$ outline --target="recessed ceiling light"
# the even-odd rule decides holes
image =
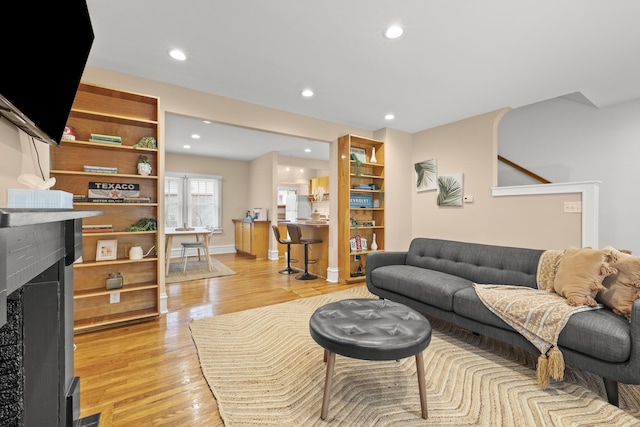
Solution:
[[[389,113],[384,116],[384,118],[387,120],[393,120],[395,117],[395,115],[391,113]]]
[[[287,172],[290,171],[290,167],[287,166],[286,169]]]
[[[303,170],[305,169],[301,168],[299,169],[300,173],[303,173],[305,171]]]
[[[384,36],[389,39],[395,39],[399,37],[403,34],[403,30],[400,26],[396,25],[393,25],[389,27],[384,31]]]
[[[183,148],[185,149],[189,149],[192,147],[189,145],[183,145]]]
[[[304,89],[301,93],[302,96],[305,97],[311,97],[315,94],[314,93],[311,89]]]
[[[198,134],[192,134],[191,137],[193,139],[199,139],[200,137],[200,135]]]
[[[311,152],[311,149],[309,148],[305,148],[304,152],[305,151],[307,153]]]
[[[207,120],[203,120],[203,123],[207,124],[211,124],[211,121]]]
[[[186,60],[186,56],[185,53],[180,50],[176,49],[174,49],[169,52],[169,53],[171,57],[177,60],[182,61]]]

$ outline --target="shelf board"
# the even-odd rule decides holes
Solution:
[[[150,234],[154,234],[158,231],[152,230],[154,231],[142,231],[130,232],[124,231],[102,232],[82,233],[82,237],[95,237],[114,236],[131,235]]]
[[[151,257],[149,258],[145,258],[137,260],[123,259],[110,260],[90,262],[74,263],[74,268],[87,268],[99,266],[112,265],[117,265],[138,263],[145,262],[157,262],[159,258],[155,257]]]
[[[99,147],[101,149],[129,150],[144,152],[158,152],[158,148],[135,148],[131,146],[116,144],[100,143],[88,141],[76,140],[61,140],[61,145],[71,145],[84,146],[87,148],[95,148]]]
[[[158,288],[158,284],[155,282],[146,282],[144,283],[130,284],[126,285],[121,288],[113,289],[108,289],[104,288],[94,289],[79,291],[75,291],[73,298],[78,299],[89,298],[99,296],[108,295],[114,293],[123,293],[132,292],[149,289],[154,289]]]
[[[380,252],[384,252],[384,250],[380,249],[376,250],[369,250],[355,251],[351,251],[349,254],[349,256],[360,255],[366,255],[371,253]]]
[[[158,203],[135,203],[115,202],[108,202],[104,203],[92,202],[73,202],[74,206],[158,206]]]
[[[73,114],[89,116],[96,118],[100,118],[125,122],[142,124],[151,125],[158,125],[158,121],[122,115],[106,113],[99,112],[74,108],[73,107],[70,113],[72,116]]]
[[[367,178],[372,179],[383,179],[385,178],[381,175],[377,175],[365,174],[356,175],[355,173],[350,173],[350,176],[354,178],[358,178],[365,179]]]
[[[74,333],[86,332],[99,329],[103,329],[118,324],[137,322],[154,319],[160,316],[158,309],[149,309],[130,311],[126,313],[100,316],[93,317],[90,319],[76,320],[74,323]]]
[[[92,176],[115,177],[120,177],[142,179],[158,179],[158,176],[154,175],[147,175],[149,176],[134,174],[108,173],[89,172],[79,171],[54,170],[49,171],[53,174],[66,175],[75,175]]]

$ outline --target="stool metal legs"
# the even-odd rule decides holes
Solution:
[[[279,271],[280,274],[288,274],[286,275],[297,273],[298,271],[293,269],[291,266],[291,244],[287,244],[287,267],[284,269]]]
[[[317,278],[317,276],[313,275],[308,272],[308,265],[310,262],[308,256],[308,248],[309,244],[305,243],[304,246],[304,269],[305,267],[303,274],[296,276],[296,279],[301,280],[313,280]]]

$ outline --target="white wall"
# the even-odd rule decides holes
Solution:
[[[8,189],[13,188],[27,188],[24,185],[18,182],[18,176],[22,174],[33,174],[41,178],[49,179],[50,161],[49,151],[51,146],[38,140],[34,140],[5,119],[0,117],[0,206],[4,207],[8,207]]]
[[[562,98],[558,98],[513,110],[504,117],[499,125],[498,140],[499,154],[516,163],[553,182],[600,181],[599,241],[601,247],[609,245],[633,250],[634,254],[640,254],[640,229],[635,222],[640,215],[640,199],[637,188],[640,181],[640,100],[599,109]],[[499,186],[517,185],[533,182],[501,165],[499,172]]]
[[[463,173],[463,194],[474,196],[474,202],[457,207],[437,207],[436,190],[421,192],[415,191],[415,179],[411,180],[412,194],[412,231],[415,236],[420,236],[500,245],[546,249],[562,249],[568,246],[581,245],[581,221],[579,215],[563,213],[563,201],[580,201],[580,194],[529,195],[502,197],[493,197],[491,189],[496,185],[497,141],[498,124],[510,109],[502,109],[417,133],[413,137],[412,164],[404,166],[412,169],[414,163],[436,158],[438,175]]]

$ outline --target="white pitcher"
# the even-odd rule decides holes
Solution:
[[[143,251],[141,246],[133,246],[130,248],[129,255],[129,259],[132,260],[138,260],[143,258]]]

